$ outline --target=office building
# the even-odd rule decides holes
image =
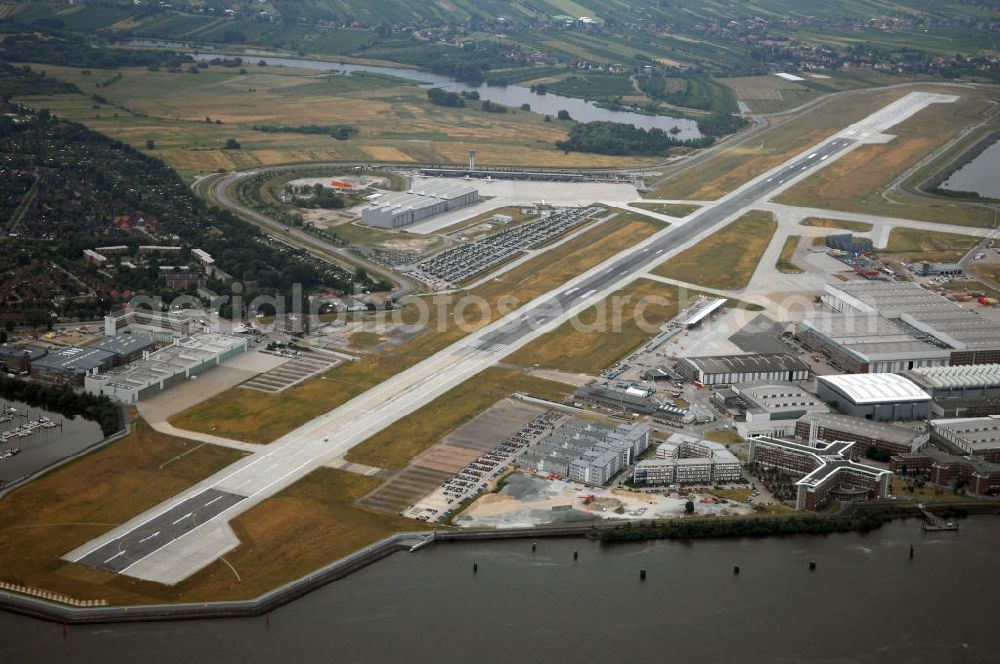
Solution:
[[[114,366],[121,366],[139,359],[147,352],[155,349],[155,344],[149,337],[127,334],[121,334],[102,338],[89,345],[88,348],[97,348],[112,353],[114,357]]]
[[[586,484],[603,485],[628,466],[649,446],[651,429],[645,425],[631,424],[613,425],[589,422],[573,419],[555,428],[546,436],[531,446],[515,460],[516,465],[544,475],[555,475]]]
[[[40,381],[77,387],[84,385],[84,378],[87,374],[110,369],[115,365],[115,353],[93,347],[68,347],[47,354],[32,361],[30,371],[32,377]]]
[[[698,437],[675,433],[670,436],[666,442],[657,446],[656,459],[637,462],[633,475],[633,481],[638,486],[652,486],[674,484],[705,484],[731,482],[742,478],[741,465],[737,457],[730,452],[724,445]]]
[[[883,499],[888,496],[890,472],[862,464],[852,460],[854,443],[839,441],[815,447],[775,438],[757,438],[750,441],[750,463],[763,468],[780,470],[794,477],[801,477],[796,482],[796,508],[800,510],[818,510],[830,501],[857,502]]]
[[[861,456],[871,447],[893,453],[906,453],[915,452],[923,448],[929,440],[929,433],[913,429],[851,416],[827,413],[807,415],[797,421],[794,432],[796,437],[814,446],[821,442],[848,441],[856,443],[855,452]]]

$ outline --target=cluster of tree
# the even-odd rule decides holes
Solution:
[[[670,147],[683,146],[700,147],[704,144],[710,144],[712,140],[698,139],[691,141],[682,141],[657,128],[646,130],[629,124],[601,121],[576,124],[571,128],[567,139],[555,143],[556,147],[565,151],[571,151],[613,155],[663,155]]]
[[[697,122],[699,130],[705,137],[715,138],[737,132],[748,124],[747,120],[739,116],[728,113],[718,113],[704,118],[699,118]]]
[[[892,454],[890,451],[874,446],[868,446],[865,453],[865,456],[870,459],[875,461],[887,463],[891,460]]]
[[[208,61],[208,64],[231,68],[241,67],[243,64],[242,58],[238,57],[234,57],[230,58],[226,57],[217,57]]]
[[[661,522],[627,523],[615,528],[599,530],[599,537],[606,541],[630,541],[652,539],[693,539],[743,537],[758,537],[805,534],[825,534],[843,532],[867,532],[878,528],[893,519],[889,513],[876,509],[864,509],[851,516],[825,517],[814,515],[772,518],[682,519]]]
[[[502,105],[493,103],[489,100],[483,100],[481,106],[481,110],[486,112],[502,114],[508,112],[508,108]]]
[[[357,133],[357,129],[351,125],[337,124],[332,125],[310,125],[288,126],[264,125],[255,125],[251,128],[258,131],[273,133],[294,133],[307,134],[328,135],[338,140],[347,140],[353,135]]]
[[[104,435],[108,436],[121,430],[123,425],[121,409],[108,397],[75,390],[71,387],[23,380],[0,375],[0,393],[4,398],[23,402],[35,407],[41,407],[69,416],[79,415],[100,425]]]
[[[167,50],[135,49],[116,48],[94,45],[81,36],[67,35],[56,37],[49,35],[44,37],[34,34],[8,34],[0,43],[0,59],[17,62],[63,65],[82,68],[113,69],[121,67],[138,67],[178,69],[183,64],[195,63],[192,56]]]
[[[430,103],[447,107],[465,107],[465,98],[461,95],[457,93],[447,91],[441,88],[432,88],[427,91],[427,96]]]
[[[303,203],[304,207],[312,208],[333,209],[342,209],[345,205],[344,200],[332,190],[317,183],[312,188],[311,197]]]
[[[716,113],[736,113],[737,107],[735,97],[729,88],[711,79],[708,75],[701,73],[693,73],[680,76],[665,76],[659,73],[654,73],[650,75],[637,77],[639,87],[648,96],[675,106],[704,110]]]
[[[17,66],[0,60],[0,98],[7,99],[14,96],[33,95],[46,95],[66,93],[83,93],[75,84],[46,76],[45,72],[37,72],[32,70],[30,66]]]

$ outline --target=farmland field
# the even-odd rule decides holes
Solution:
[[[563,167],[639,165],[652,160],[566,153],[554,148],[554,142],[567,136],[562,123],[547,123],[538,114],[519,112],[503,114],[486,113],[472,108],[444,108],[429,104],[422,89],[374,77],[334,75],[287,68],[250,66],[244,75],[231,68],[211,67],[197,75],[123,68],[121,79],[98,90],[107,104],[76,94],[23,98],[25,103],[54,112],[142,149],[152,139],[158,156],[185,176],[219,170],[240,170],[263,165],[311,161],[382,161],[404,163],[464,163],[470,145],[476,145],[482,164],[530,165]],[[306,134],[258,132],[253,125],[308,125],[351,124],[359,133],[346,142]],[[98,75],[70,67],[35,65],[36,69],[77,84],[86,93],[97,92]],[[240,150],[222,149],[228,138],[237,139]]]

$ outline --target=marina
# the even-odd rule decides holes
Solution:
[[[66,417],[56,412],[15,401],[0,404],[0,488],[36,473],[48,466],[84,450],[103,439],[99,424],[77,417]]]

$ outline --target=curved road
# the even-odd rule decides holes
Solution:
[[[211,180],[204,189],[204,195],[210,201],[233,212],[277,237],[294,245],[323,260],[337,264],[349,269],[359,265],[369,273],[378,275],[399,285],[392,293],[398,297],[410,292],[413,288],[413,282],[400,275],[312,234],[296,228],[288,227],[284,224],[245,205],[230,196],[229,191],[240,179],[264,172],[272,172],[288,170],[303,170],[321,168],[328,164],[302,164],[286,166],[269,167],[239,172],[233,172]],[[196,190],[204,180],[195,184]],[[339,168],[346,164],[337,164]]]

